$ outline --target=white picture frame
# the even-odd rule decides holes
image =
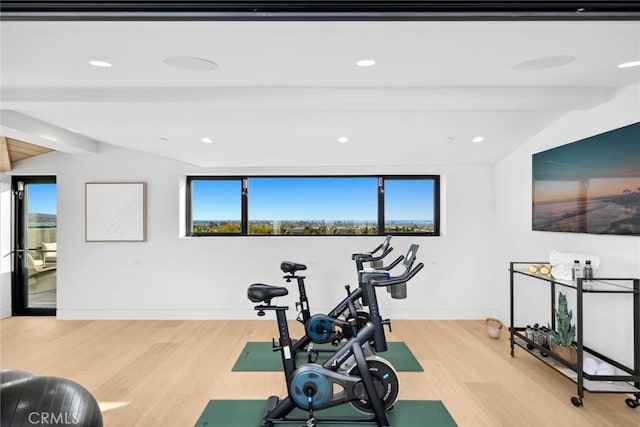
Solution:
[[[87,182],[85,186],[85,241],[90,242],[146,242],[146,182]]]

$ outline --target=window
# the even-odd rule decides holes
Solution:
[[[307,176],[289,177],[188,177],[188,229],[191,236],[214,235],[369,235],[394,234],[439,235],[439,176]]]
[[[410,178],[394,179],[386,178],[384,182],[384,234],[405,233],[434,233],[436,225],[435,192],[435,179],[418,179]]]
[[[191,235],[227,234],[241,234],[243,230],[242,223],[242,179],[191,179],[189,189],[191,215],[189,229]]]
[[[373,177],[278,177],[274,178],[248,178],[249,191],[248,206],[249,234],[306,235],[366,234],[377,234],[377,210],[378,196],[377,179]]]

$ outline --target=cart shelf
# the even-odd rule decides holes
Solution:
[[[578,395],[570,399],[575,406],[583,406],[584,391],[596,393],[623,393],[633,395],[635,398],[626,398],[625,403],[633,409],[640,405],[640,278],[596,278],[586,286],[581,278],[574,282],[561,280],[528,271],[527,266],[531,264],[544,264],[540,263],[510,262],[510,334],[511,356],[514,356],[515,346],[519,347],[576,384]],[[552,328],[555,329],[555,292],[556,286],[575,289],[577,298],[576,323],[577,337],[574,343],[578,352],[578,361],[575,366],[556,356],[552,352],[527,338],[524,327],[514,326],[514,278],[519,275],[531,277],[540,280],[532,283],[548,284],[551,292],[551,310]],[[630,294],[633,301],[633,331],[634,365],[632,369],[592,349],[583,345],[583,297],[587,294]],[[586,355],[607,363],[625,373],[621,375],[591,375],[583,372],[583,362]],[[542,356],[541,351],[545,352],[548,356]]]

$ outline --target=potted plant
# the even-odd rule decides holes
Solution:
[[[573,344],[576,332],[576,326],[571,324],[572,316],[572,311],[568,309],[566,295],[560,291],[558,301],[558,306],[556,310],[556,330],[550,329],[553,340],[551,348],[552,352],[573,365],[577,365],[577,349]]]

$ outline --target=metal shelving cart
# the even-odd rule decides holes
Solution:
[[[513,358],[516,345],[577,384],[577,396],[570,397],[574,406],[583,406],[584,391],[596,393],[621,393],[634,395],[635,398],[627,398],[624,403],[634,409],[640,406],[640,278],[594,278],[587,288],[580,277],[575,282],[560,280],[537,273],[530,273],[527,266],[545,264],[544,262],[510,262],[510,336],[511,354]],[[514,285],[515,277],[520,275],[530,277],[548,283],[550,288],[551,326],[555,330],[556,286],[574,289],[577,297],[576,316],[576,339],[574,343],[577,348],[577,363],[574,365],[557,356],[533,340],[527,338],[526,327],[514,326]],[[630,294],[633,301],[633,368],[628,367],[595,350],[583,345],[583,297],[589,294]],[[602,375],[588,374],[583,371],[583,362],[586,354],[607,363],[608,363],[626,374],[620,375]],[[545,358],[540,352],[548,353]]]

